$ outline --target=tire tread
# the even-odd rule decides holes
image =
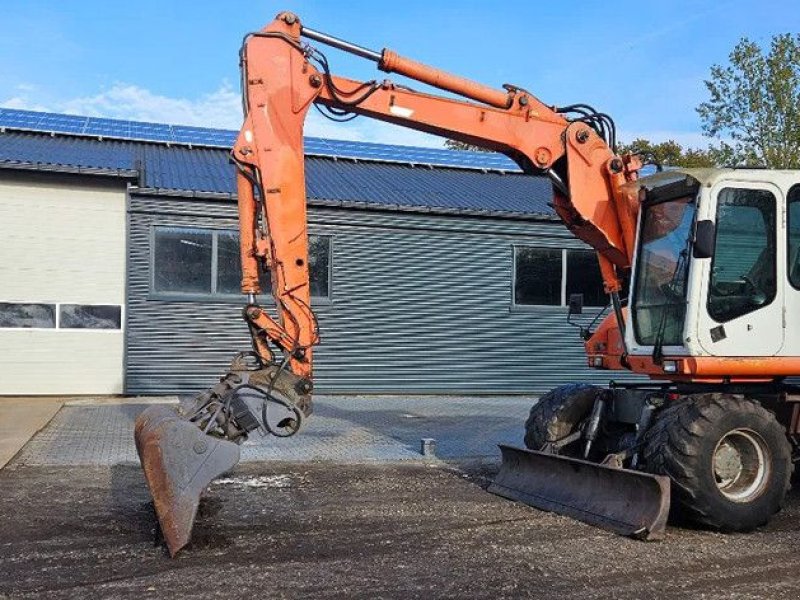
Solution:
[[[642,457],[648,471],[670,477],[673,503],[688,519],[713,529],[746,531],[765,524],[781,507],[789,487],[793,465],[790,458],[791,450],[786,439],[784,447],[771,449],[773,453],[780,453],[788,465],[784,480],[775,482],[783,489],[776,492],[780,497],[770,514],[754,515],[752,521],[739,526],[727,522],[719,515],[696,470],[695,461],[702,453],[702,441],[717,422],[728,413],[735,412],[746,415],[748,419],[765,427],[780,427],[773,414],[757,402],[729,394],[700,394],[675,401],[657,415],[655,422],[645,435]]]
[[[546,443],[554,441],[553,429],[562,423],[561,414],[570,399],[590,390],[594,392],[601,390],[596,386],[580,383],[572,383],[555,388],[541,397],[532,407],[526,420],[524,441],[527,448],[534,450],[540,450]]]

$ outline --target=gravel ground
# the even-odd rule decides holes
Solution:
[[[408,462],[351,465],[281,463],[243,464],[231,476],[214,484],[202,504],[192,545],[174,560],[153,544],[154,516],[140,469],[129,465],[81,468],[16,466],[0,471],[0,598],[244,597],[311,598],[561,597],[606,598],[687,597],[722,598],[797,598],[800,593],[800,537],[797,524],[800,513],[800,496],[793,494],[787,507],[767,529],[748,535],[727,535],[670,527],[666,541],[655,543],[636,542],[551,514],[540,512],[488,494],[484,490],[494,466]]]

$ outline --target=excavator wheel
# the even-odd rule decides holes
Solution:
[[[766,524],[773,515],[780,510],[789,487],[792,470],[791,449],[783,428],[772,413],[756,402],[737,396],[722,394],[702,394],[683,398],[659,412],[644,439],[643,460],[646,470],[655,474],[668,476],[671,480],[672,506],[687,520],[712,529],[729,532],[745,532]]]
[[[580,383],[560,386],[543,395],[534,405],[525,424],[525,434],[524,441],[527,448],[537,451],[566,438],[575,432],[582,422],[590,415],[596,396],[603,390],[596,386]],[[566,456],[582,458],[583,439],[579,438],[559,448],[557,453]]]

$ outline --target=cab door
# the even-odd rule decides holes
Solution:
[[[781,191],[769,183],[724,181],[712,189],[711,197],[716,200],[715,220],[716,236],[714,254],[710,261],[704,261],[700,302],[706,304],[698,310],[698,339],[703,349],[713,356],[730,357],[738,356],[747,357],[772,356],[780,351],[784,343],[784,291],[783,278],[779,276],[779,266],[785,264],[785,245],[781,240],[779,224],[783,221],[782,209],[783,201]]]

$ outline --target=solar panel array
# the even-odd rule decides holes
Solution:
[[[222,148],[231,148],[238,132],[229,130],[81,116],[14,109],[0,108],[0,128],[128,140]],[[307,155],[347,159],[500,171],[519,171],[518,165],[503,155],[494,153],[462,151],[326,139],[314,137],[305,137],[305,151]]]
[[[475,169],[483,170],[520,171],[519,167],[507,157],[498,153],[457,151],[444,149],[395,145],[305,137],[305,154],[310,155],[375,161]]]

